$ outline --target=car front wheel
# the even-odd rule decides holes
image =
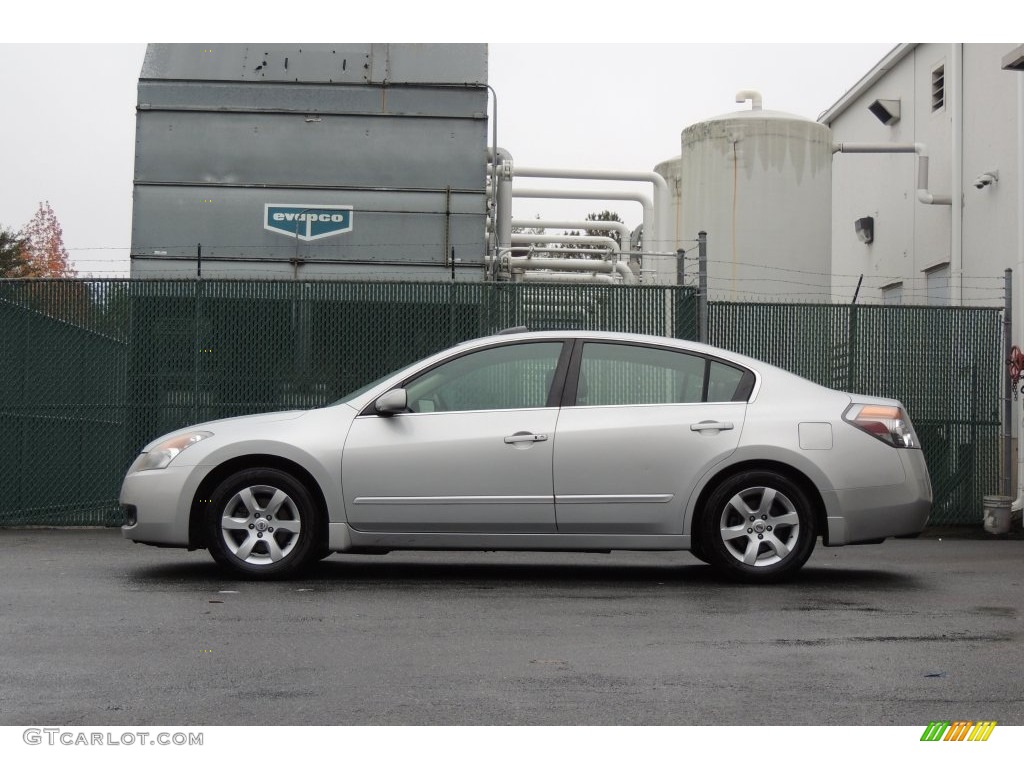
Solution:
[[[205,520],[208,546],[212,556],[220,565],[237,575],[249,578],[284,578],[294,575],[310,564],[317,555],[318,508],[307,488],[288,473],[270,468],[241,470],[219,484],[211,497],[211,507]]]
[[[728,478],[712,494],[701,518],[700,529],[701,548],[709,563],[729,577],[751,582],[777,581],[790,576],[803,566],[814,548],[816,537],[815,513],[805,492],[785,476],[771,471],[749,471]]]

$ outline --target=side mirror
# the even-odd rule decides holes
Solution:
[[[407,397],[407,393],[405,389],[400,388],[391,390],[379,397],[375,402],[375,409],[377,413],[383,416],[390,416],[398,413],[402,413],[408,411]]]

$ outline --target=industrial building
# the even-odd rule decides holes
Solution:
[[[1024,286],[1022,243],[1022,148],[1024,125],[1024,47],[1013,44],[922,44],[899,44],[818,119],[829,128],[838,148],[860,145],[860,152],[837,152],[832,171],[832,254],[833,294],[836,302],[852,299],[852,278],[864,274],[861,297],[890,304],[967,305],[999,305],[1002,297],[1001,278],[1006,267],[1018,272],[1017,286]],[[1023,315],[1018,312],[1015,336],[1020,339]]]
[[[498,145],[487,83],[487,45],[344,44],[198,45],[149,45],[139,84],[132,277],[246,277],[290,279],[369,279],[697,284],[696,239],[707,232],[707,295],[711,300],[998,305],[1003,297],[1002,271],[1017,266],[1018,295],[1024,296],[1021,147],[1024,54],[1013,44],[899,44],[817,120],[766,109],[755,90],[735,95],[744,108],[681,128],[680,155],[643,171],[527,167]],[[644,223],[632,232],[619,222],[519,221],[512,218],[512,199],[533,197],[593,199],[596,206],[640,202]],[[534,180],[555,178],[608,182],[607,189],[553,190]],[[1016,337],[1024,326],[1024,311],[1017,312]]]
[[[139,80],[131,257],[133,277],[218,277],[300,279],[336,278],[481,279],[485,248],[487,99],[487,50],[485,45],[403,44],[149,44]]]

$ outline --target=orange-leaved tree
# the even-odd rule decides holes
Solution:
[[[17,233],[5,227],[0,227],[0,278],[19,278],[33,276],[27,258],[22,237]]]
[[[23,244],[22,248],[28,264],[27,277],[74,277],[76,273],[69,263],[69,255],[63,241],[62,228],[49,202],[40,203],[36,213],[20,234]]]

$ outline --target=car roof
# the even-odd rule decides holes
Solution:
[[[456,350],[464,351],[502,345],[533,341],[577,339],[644,344],[667,347],[709,356],[749,369],[758,377],[754,395],[760,390],[763,375],[770,371],[775,378],[805,380],[801,377],[760,360],[697,342],[656,335],[575,329],[535,331],[511,329],[506,332],[467,340],[444,349],[394,373],[395,377],[388,377],[388,385],[401,376],[406,376],[412,366],[425,369],[439,362]],[[354,407],[360,410],[384,389],[385,382],[383,380],[380,387],[366,392],[351,402]],[[815,387],[821,386],[807,381],[811,385]]]
[[[512,328],[492,335],[464,341],[455,346],[485,346],[490,343],[507,343],[515,341],[578,338],[648,344],[674,347],[680,349],[711,355],[749,367],[763,367],[768,365],[760,360],[702,343],[670,337],[647,334],[576,329],[533,331]]]

